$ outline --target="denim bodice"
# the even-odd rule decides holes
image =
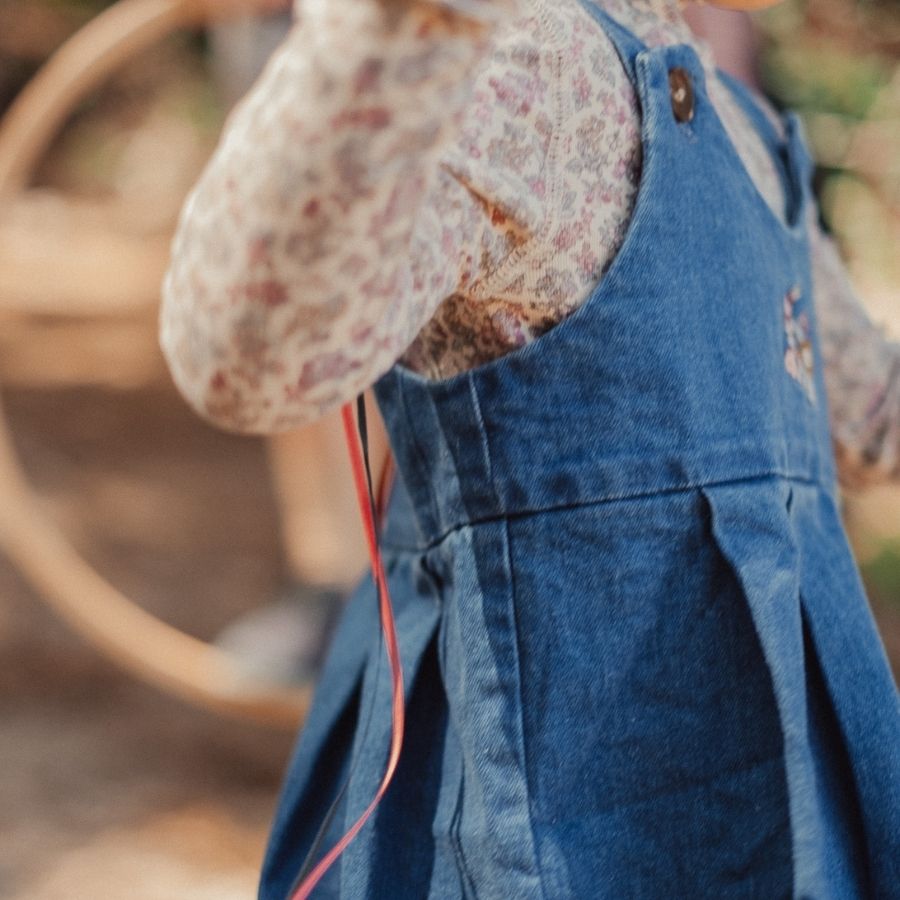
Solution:
[[[378,401],[394,439],[394,450],[425,540],[432,540],[462,523],[705,484],[772,475],[811,480],[834,492],[835,468],[830,442],[822,359],[816,332],[806,225],[810,202],[810,160],[797,116],[786,114],[782,138],[746,90],[728,79],[740,102],[768,144],[783,173],[788,207],[780,218],[758,192],[707,96],[703,66],[694,50],[687,45],[647,48],[590,4],[589,9],[603,19],[635,81],[643,114],[643,166],[634,214],[621,249],[585,304],[539,339],[502,358],[443,381],[430,381],[398,365],[377,384]],[[686,77],[693,95],[690,120],[678,121],[673,96],[672,72]]]

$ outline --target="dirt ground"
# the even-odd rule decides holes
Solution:
[[[0,560],[0,885],[0,897],[33,900],[252,898],[279,781],[293,737],[260,727],[224,720],[166,697],[108,664],[57,621],[5,561]],[[56,517],[92,562],[117,586],[172,623],[206,639],[233,616],[263,600],[279,586],[279,560],[274,512],[261,442],[224,436],[202,425],[168,392],[121,393],[82,392],[20,392],[5,398],[19,447]]]

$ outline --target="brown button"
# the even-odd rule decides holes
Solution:
[[[682,123],[691,121],[694,114],[694,94],[690,74],[683,68],[677,67],[669,70],[669,79],[672,107],[676,120]]]

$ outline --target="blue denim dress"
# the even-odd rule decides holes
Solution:
[[[345,898],[527,900],[566,898],[900,898],[900,703],[840,518],[805,224],[810,199],[810,164],[797,118],[787,114],[783,140],[749,94],[729,83],[773,153],[789,199],[784,220],[775,215],[755,187],[707,96],[701,62],[688,45],[650,48],[584,0],[619,52],[640,94],[644,162],[636,208],[623,246],[586,304],[540,339],[504,357],[444,381],[429,381],[397,365],[376,386],[400,471],[383,540],[406,680],[408,732],[397,774],[383,802],[314,895]],[[328,849],[373,798],[386,763],[390,729],[390,679],[380,639],[374,589],[366,583],[346,609],[285,781],[263,870],[260,898],[283,900],[338,788],[350,778],[322,850]]]

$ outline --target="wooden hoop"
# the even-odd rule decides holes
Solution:
[[[182,699],[218,712],[295,731],[309,705],[311,687],[290,689],[249,681],[229,654],[160,621],[116,590],[80,556],[58,527],[42,512],[39,499],[31,488],[11,441],[4,411],[0,403],[0,548],[23,574],[35,590],[83,637],[133,674]],[[212,5],[198,0],[120,0],[83,27],[61,47],[19,95],[0,124],[0,207],[27,187],[32,170],[75,105],[129,59],[177,29],[202,23]]]

